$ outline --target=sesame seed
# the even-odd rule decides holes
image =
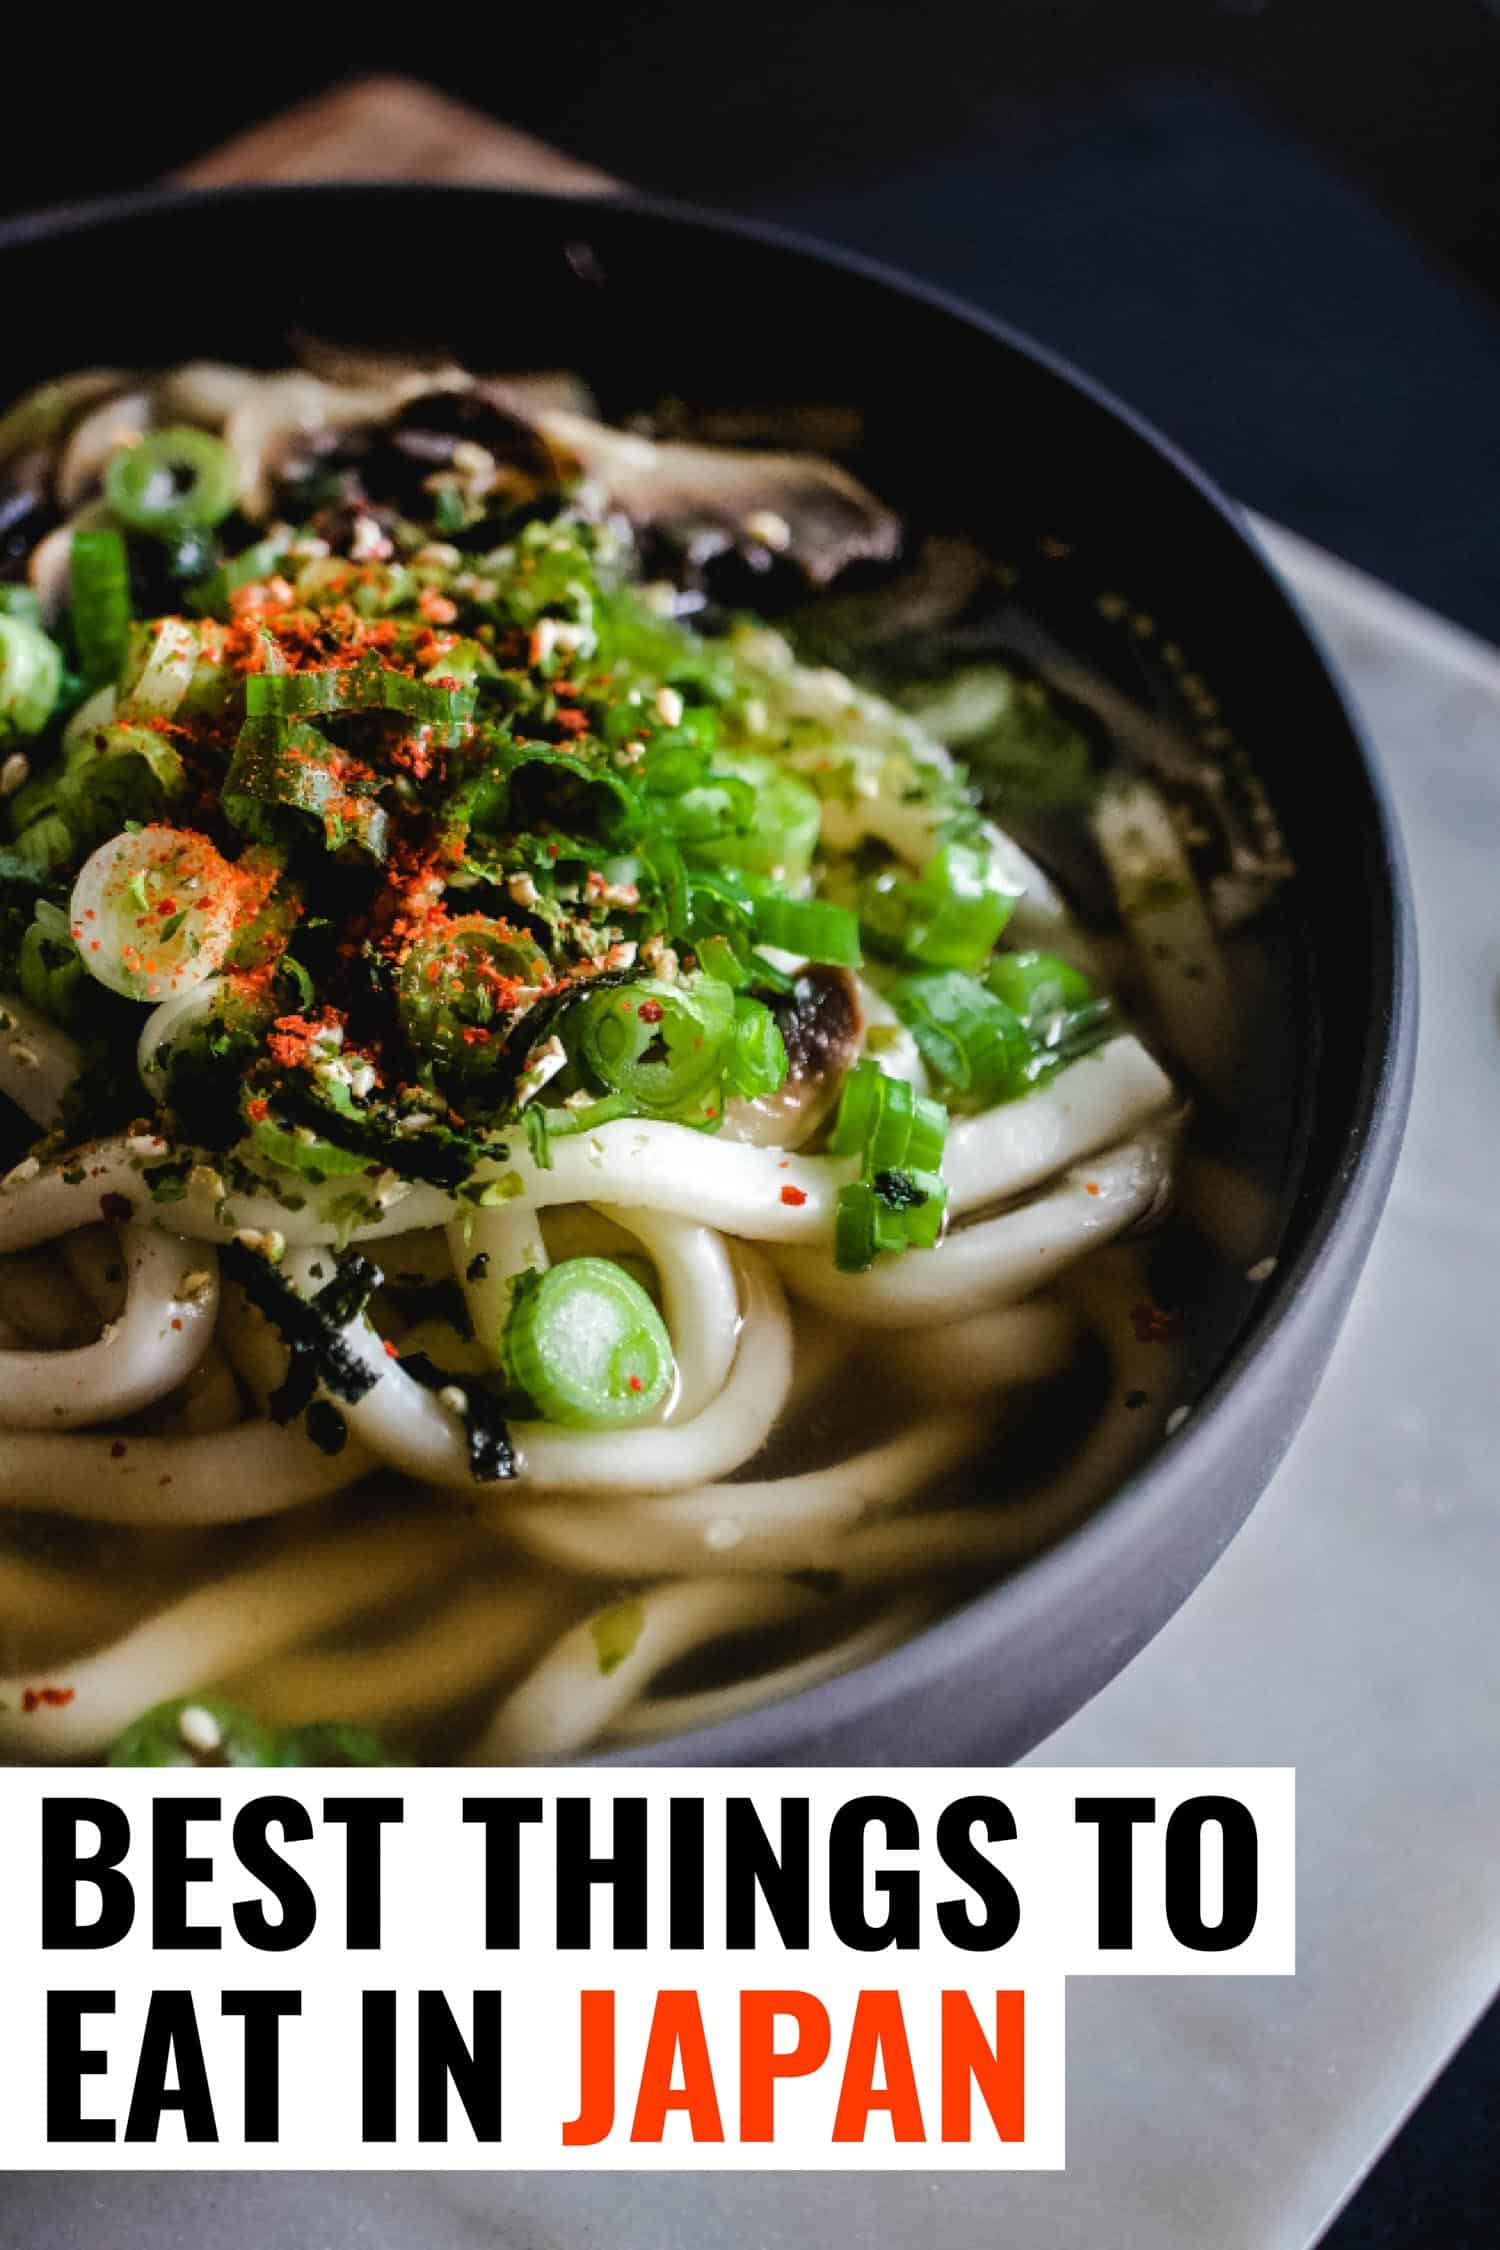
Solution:
[[[1190,1409],[1185,1405],[1180,1405],[1169,1414],[1164,1425],[1166,1436],[1172,1436],[1180,1429],[1189,1417]]]
[[[753,512],[744,519],[744,529],[759,542],[777,552],[785,552],[791,545],[792,531],[785,518],[774,511],[763,509]]]
[[[17,751],[8,755],[0,765],[0,798],[7,798],[15,794],[29,779],[31,770],[29,759],[24,753]]]
[[[185,1745],[198,1756],[211,1756],[223,1746],[223,1729],[215,1715],[204,1707],[190,1704],[180,1712],[178,1722],[178,1732]]]
[[[1269,1279],[1276,1269],[1278,1261],[1275,1257],[1268,1256],[1260,1260],[1247,1271],[1246,1279],[1253,1284],[1259,1284]]]
[[[744,1540],[744,1529],[741,1523],[731,1517],[713,1521],[707,1528],[704,1535],[705,1544],[710,1550],[718,1552],[734,1548]]]
[[[468,1405],[467,1393],[457,1385],[444,1385],[437,1394],[440,1403],[455,1415],[465,1415]]]
[[[667,727],[676,727],[682,720],[684,708],[683,699],[679,692],[669,686],[663,686],[654,697],[655,711]]]

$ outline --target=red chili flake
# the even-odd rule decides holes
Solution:
[[[588,728],[588,718],[584,711],[570,708],[557,711],[555,721],[556,725],[570,735],[577,736],[586,732]]]
[[[246,1103],[246,1114],[251,1121],[258,1123],[267,1117],[269,1110],[269,1100],[262,1097],[256,1097]]]
[[[1180,1310],[1161,1307],[1152,1300],[1142,1300],[1130,1308],[1130,1318],[1136,1338],[1140,1343],[1161,1343],[1173,1340],[1182,1333],[1183,1317]]]
[[[132,1218],[134,1207],[130,1198],[122,1194],[111,1192],[100,1195],[99,1204],[102,1216],[107,1222],[122,1223]]]
[[[1101,1191],[1098,1183],[1093,1181],[1085,1182],[1086,1192],[1093,1196],[1098,1196]]]
[[[22,1703],[25,1715],[33,1715],[39,1707],[62,1708],[73,1702],[76,1690],[69,1688],[62,1688],[48,1685],[37,1689],[27,1689],[23,1692]]]
[[[663,1006],[659,1001],[649,998],[639,1004],[638,1014],[641,1020],[648,1023],[656,1023],[662,1020],[664,1012]]]
[[[383,1340],[383,1349],[386,1355],[393,1360],[399,1357],[398,1347],[393,1340],[388,1338]]]
[[[628,1388],[634,1392],[640,1392],[644,1387],[641,1377],[632,1374],[628,1379]]]
[[[800,1207],[807,1202],[806,1192],[791,1184],[784,1184],[780,1191],[780,1198],[783,1204],[794,1207]]]
[[[181,1332],[183,1324],[181,1318],[174,1316],[171,1320],[170,1325],[172,1330]]]
[[[125,1457],[127,1450],[126,1442],[118,1439],[111,1443],[109,1456],[113,1459],[121,1459]]]

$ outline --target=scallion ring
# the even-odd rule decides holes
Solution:
[[[233,511],[239,495],[239,475],[233,454],[221,440],[193,428],[177,428],[150,433],[114,455],[104,475],[105,496],[117,516],[131,529],[164,538],[213,527]]]
[[[504,1339],[505,1368],[546,1420],[571,1428],[606,1430],[638,1422],[655,1413],[667,1396],[675,1371],[671,1345],[664,1321],[644,1289],[622,1267],[603,1257],[587,1256],[567,1260],[539,1276],[526,1275],[516,1287]]]

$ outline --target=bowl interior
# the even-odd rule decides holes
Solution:
[[[613,415],[677,394],[693,401],[854,400],[865,413],[860,473],[924,529],[976,529],[1014,565],[1041,608],[1066,607],[1073,642],[1146,700],[1181,691],[1182,672],[1210,686],[1215,720],[1247,748],[1266,786],[1300,875],[1284,906],[1280,965],[1267,1004],[1295,1019],[1296,1082],[1281,1089],[1287,1175],[1297,1177],[1279,1269],[1210,1388],[1210,1404],[1265,1346],[1346,1219],[1346,1263],[1362,1224],[1348,1215],[1359,1176],[1387,1169],[1395,1145],[1388,1115],[1379,1149],[1367,1148],[1393,1081],[1394,1025],[1402,977],[1391,836],[1353,726],[1314,644],[1234,513],[1155,436],[1042,351],[924,292],[776,238],[655,206],[459,189],[329,187],[147,199],[0,229],[7,299],[47,309],[6,341],[4,391],[76,365],[220,357],[279,364],[292,326],[374,345],[437,341],[474,365],[578,368]],[[670,1755],[775,1758],[856,1742],[847,1723],[934,1678],[961,1643],[953,1619],[866,1672],[672,1747]],[[1044,1598],[1060,1632],[1117,1502],[1039,1565],[969,1605],[993,1645],[1003,1648],[1019,1602]],[[1189,1443],[1137,1476],[1166,1522],[1194,1505]],[[1060,1659],[1045,1716],[1053,1723],[1100,1683],[1101,1667]],[[1112,1671],[1162,1618],[1160,1601],[1113,1636]],[[1133,638],[1101,622],[1097,596],[1111,592],[1149,628]],[[1259,1470],[1217,1506],[1224,1543],[1263,1476]],[[996,1731],[1003,1748],[1018,1749],[1035,1719]],[[1209,1557],[1178,1569],[1177,1600]],[[1165,666],[1164,645],[1187,651],[1189,663]]]

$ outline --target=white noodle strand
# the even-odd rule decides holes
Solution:
[[[806,1616],[820,1597],[785,1580],[700,1579],[651,1589],[626,1606],[635,1632],[627,1652],[602,1654],[593,1617],[569,1629],[518,1688],[503,1701],[468,1756],[470,1763],[548,1762],[574,1756],[595,1740],[648,1690],[651,1680],[687,1653],[731,1634],[782,1624]]]
[[[966,1313],[987,1311],[1022,1299],[1156,1209],[1169,1175],[1165,1144],[1154,1135],[1099,1156],[1067,1173],[1059,1187],[995,1218],[975,1221],[949,1235],[938,1256],[879,1264],[863,1274],[840,1273],[825,1255],[797,1250],[778,1253],[776,1264],[790,1292],[852,1325],[903,1330],[927,1318],[951,1321]]]
[[[26,1707],[26,1691],[40,1684],[23,1677],[0,1682],[0,1748],[22,1758],[50,1760],[98,1754],[135,1716],[161,1700],[207,1686],[400,1591],[450,1564],[468,1532],[437,1516],[417,1527],[408,1520],[362,1532],[341,1531],[311,1547],[299,1546],[199,1587],[107,1648],[66,1668],[67,1703]]]
[[[0,994],[0,1093],[8,1097],[38,1126],[49,1127],[56,1123],[64,1096],[79,1071],[80,1061],[78,1046],[68,1035],[13,994]]]
[[[212,1340],[218,1300],[217,1258],[211,1252],[149,1227],[133,1225],[121,1230],[128,1291],[123,1311],[93,1343],[63,1352],[0,1351],[0,1421],[10,1430],[67,1430],[109,1419],[122,1419],[180,1386]]]

